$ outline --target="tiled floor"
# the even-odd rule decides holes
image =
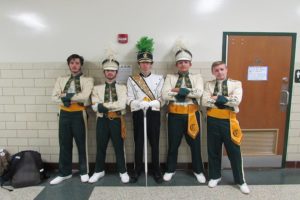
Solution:
[[[53,186],[48,183],[55,175],[55,174],[41,185],[46,187],[37,195],[38,196],[34,199],[41,200],[53,199],[58,200],[68,199],[73,200],[82,200],[89,199],[94,189],[98,189],[104,186],[114,192],[113,187],[115,187],[117,192],[119,188],[126,187],[140,188],[142,191],[145,184],[145,177],[142,175],[137,183],[133,184],[122,184],[118,175],[116,173],[112,174],[107,174],[95,184],[80,183],[80,176],[75,174],[72,179],[67,180],[61,184]],[[285,185],[295,187],[293,184],[299,184],[299,194],[300,192],[300,169],[247,169],[245,172],[245,177],[247,182],[250,187],[254,185],[273,185],[280,188],[280,185]],[[208,185],[204,184],[199,184],[191,172],[181,171],[177,171],[171,182],[166,182],[158,186],[150,176],[148,178],[148,187],[153,188],[161,188],[159,187],[173,188],[168,186],[182,186],[199,186],[206,191]],[[223,170],[221,185],[221,187],[226,185],[225,189],[228,188],[227,185],[234,185],[231,170]],[[116,196],[111,196],[111,199],[119,199],[116,192]],[[240,193],[238,189],[234,189],[235,193]],[[182,190],[173,190],[179,192]],[[222,193],[220,193],[220,197],[222,197]]]
[[[289,199],[291,200],[300,199],[300,194],[299,185],[250,185],[251,193],[247,195],[241,193],[236,186],[228,185],[222,185],[212,189],[208,187],[194,186],[177,186],[155,187],[95,187],[90,197],[90,200],[124,199],[137,200],[172,200],[176,199],[185,200],[250,200],[280,200]]]

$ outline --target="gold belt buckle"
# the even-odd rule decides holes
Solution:
[[[113,120],[112,116],[111,118],[109,114],[110,113],[104,113],[104,117],[108,118],[109,120]]]
[[[113,120],[118,117],[118,114],[116,112],[112,112],[110,115],[108,112],[107,117],[109,120]]]
[[[113,119],[109,113],[107,113],[107,117],[109,120],[113,120]]]
[[[113,120],[114,118],[108,116],[109,121],[110,120]]]

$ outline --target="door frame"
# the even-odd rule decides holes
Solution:
[[[287,108],[286,115],[286,124],[284,134],[285,134],[284,139],[284,144],[282,158],[281,167],[284,168],[286,163],[287,148],[288,142],[289,127],[290,119],[291,102],[292,98],[292,94],[294,71],[295,57],[296,45],[296,41],[297,33],[281,32],[223,32],[222,54],[222,59],[226,64],[227,52],[227,37],[236,35],[239,36],[288,36],[292,37],[291,62],[290,60],[290,71],[289,80],[290,78],[289,85],[289,90],[290,96]]]

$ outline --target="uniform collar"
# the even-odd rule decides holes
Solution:
[[[179,77],[180,76],[183,76],[184,77],[189,75],[189,72],[178,72]]]
[[[74,76],[72,73],[71,76],[73,78],[78,78],[84,74],[81,72],[77,74]]]
[[[144,75],[141,71],[139,74],[139,75],[145,78],[149,77],[151,75],[151,71],[148,75]]]
[[[218,84],[222,84],[226,79],[224,80],[216,80],[216,81]]]
[[[223,80],[217,80],[216,78],[216,82],[221,83],[225,82],[223,81],[228,81],[228,78],[227,78]]]
[[[113,82],[109,83],[106,81],[105,80],[105,85],[111,86],[115,86],[116,82],[115,79]]]

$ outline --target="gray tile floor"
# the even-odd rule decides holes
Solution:
[[[88,199],[91,195],[94,188],[105,187],[109,188],[114,187],[118,188],[123,186],[130,187],[145,187],[145,177],[143,174],[140,178],[137,183],[133,184],[122,184],[119,177],[117,173],[111,173],[107,174],[101,179],[97,183],[93,184],[81,183],[79,175],[75,174],[71,179],[67,180],[62,183],[58,185],[53,186],[49,184],[49,181],[57,174],[53,173],[49,179],[40,185],[46,187],[37,195],[36,200],[54,200],[52,199],[59,200],[67,199],[74,200],[83,200]],[[286,185],[299,184],[299,192],[300,190],[300,169],[245,169],[245,176],[246,180],[249,185]],[[183,171],[177,171],[176,174],[170,182],[165,182],[159,185],[155,183],[155,182],[151,176],[148,176],[148,187],[156,188],[170,186],[196,186],[207,187],[207,184],[199,184],[191,172]],[[223,170],[222,177],[221,185],[234,185],[232,174],[231,170]],[[113,197],[110,199],[114,199]]]
[[[248,195],[242,194],[236,186],[228,185],[220,185],[219,187],[213,188],[197,186],[177,186],[155,187],[95,187],[89,199],[90,200],[105,200],[109,199],[126,200],[177,200],[175,199],[184,200],[278,200],[291,200],[300,199],[300,194],[299,185],[250,185],[251,193]]]

